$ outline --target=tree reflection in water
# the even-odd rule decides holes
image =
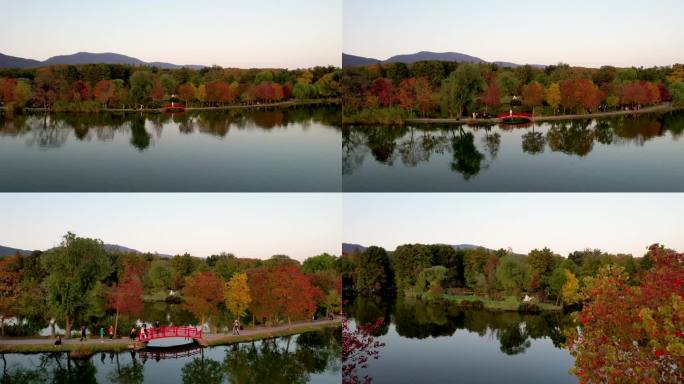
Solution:
[[[191,111],[184,113],[141,113],[137,112],[115,113],[111,112],[93,113],[65,113],[14,115],[12,118],[0,117],[0,136],[28,136],[27,145],[48,149],[64,146],[71,133],[79,141],[95,140],[103,142],[112,141],[117,134],[125,134],[130,126],[131,139],[130,144],[142,152],[151,145],[151,136],[146,127],[152,128],[157,139],[161,137],[164,130],[175,124],[181,133],[190,134],[197,132],[218,137],[225,137],[231,129],[257,128],[267,130],[284,127],[296,123],[306,128],[313,123],[320,123],[325,126],[340,127],[339,106],[325,106],[323,107],[298,107],[283,109],[244,110],[236,109],[216,111]]]
[[[350,126],[343,127],[342,160],[343,175],[351,175],[362,167],[369,151],[376,162],[388,166],[395,166],[398,158],[405,167],[414,167],[430,161],[432,155],[451,152],[450,169],[462,175],[466,181],[473,178],[497,159],[503,137],[507,135],[518,135],[519,130],[527,130],[520,135],[523,154],[534,155],[544,153],[547,146],[553,152],[583,157],[594,151],[594,143],[605,145],[617,145],[631,143],[642,146],[648,141],[669,133],[675,140],[684,133],[684,112],[626,116],[595,120],[590,119],[559,121],[515,127],[507,126],[503,128],[459,126],[410,126],[406,127]],[[475,135],[481,136],[481,150],[475,143]]]
[[[514,312],[510,312],[464,309],[450,302],[430,302],[398,298],[394,303],[380,302],[372,298],[357,297],[346,309],[355,320],[366,324],[382,320],[384,325],[375,336],[387,335],[390,317],[394,323],[397,334],[402,337],[413,339],[422,339],[453,336],[460,329],[483,336],[492,335],[499,341],[501,352],[510,355],[524,353],[531,345],[531,340],[545,338],[549,338],[556,348],[561,348],[565,341],[564,330],[573,325],[570,317],[559,312],[544,312],[538,315],[525,315]]]

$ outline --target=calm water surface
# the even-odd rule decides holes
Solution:
[[[99,353],[87,360],[70,360],[65,353],[41,354],[4,354],[0,360],[2,367],[2,382],[15,383],[161,383],[165,384],[180,383],[322,383],[339,384],[341,380],[340,371],[340,331],[333,329],[319,332],[313,332],[270,340],[207,348],[192,347],[172,350],[166,349],[135,353]]]
[[[0,120],[0,191],[341,191],[339,107],[300,108],[254,111],[191,112],[180,114],[64,114],[17,116]]]
[[[549,122],[519,127],[501,125],[489,127],[417,125],[399,128],[352,126],[343,128],[342,181],[344,191],[684,191],[684,111],[670,113],[615,117],[608,119]]]
[[[356,322],[364,324],[371,323],[380,318],[384,320],[381,327],[376,330],[376,335],[386,346],[378,348],[379,358],[368,363],[368,369],[358,371],[360,376],[368,375],[374,383],[456,383],[576,383],[577,379],[568,372],[574,360],[567,350],[563,349],[562,344],[565,340],[562,329],[571,325],[569,317],[558,313],[544,313],[540,315],[521,315],[517,313],[476,310],[465,310],[452,305],[399,300],[395,303],[388,305],[366,299],[357,299],[349,309]]]

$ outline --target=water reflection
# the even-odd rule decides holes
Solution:
[[[662,174],[661,164],[682,153],[678,141],[684,131],[684,111],[668,113],[618,117],[596,120],[574,120],[546,122],[519,127],[507,125],[490,126],[426,125],[398,127],[345,126],[342,132],[342,168],[345,190],[353,191],[372,190],[494,190],[544,190],[550,186],[557,189],[574,190],[579,184],[604,190],[601,180],[620,171],[643,172],[649,175],[633,175],[638,180],[654,179],[659,185],[643,185],[633,190],[649,189],[684,189],[682,185],[672,181],[672,175]],[[652,159],[635,170],[633,165],[643,156]],[[585,167],[577,168],[577,160],[582,160]],[[614,182],[612,188],[619,189],[623,187]],[[421,179],[427,184],[419,185]],[[544,171],[535,173],[536,168]]]
[[[131,134],[130,144],[141,151],[149,148],[153,137],[161,138],[165,126],[172,124],[177,125],[179,132],[185,134],[201,133],[219,137],[226,137],[232,129],[247,129],[255,127],[266,130],[286,127],[293,124],[297,124],[306,128],[313,123],[320,123],[327,126],[335,127],[339,126],[339,109],[335,107],[318,107],[316,108],[294,108],[279,110],[260,110],[194,111],[173,114],[165,113],[99,113],[95,114],[81,113],[66,113],[15,115],[11,119],[0,116],[0,138],[4,136],[15,137],[27,137],[26,145],[30,147],[35,146],[46,149],[62,147],[65,143],[71,131],[80,142],[94,140],[102,142],[112,141],[117,134]]]
[[[195,347],[183,350],[159,349],[151,351],[117,353],[99,353],[87,359],[79,360],[72,359],[65,353],[35,354],[0,354],[2,369],[2,383],[30,383],[43,382],[66,383],[88,383],[107,382],[116,383],[177,382],[180,377],[183,383],[274,383],[339,382],[341,339],[340,329],[329,329],[323,331],[228,346],[207,348]]]
[[[178,114],[146,113],[67,113],[16,115],[11,118],[0,118],[0,164],[12,164],[12,167],[0,167],[1,190],[21,192],[38,191],[46,192],[89,191],[125,192],[138,191],[166,192],[217,191],[221,192],[318,191],[334,192],[342,189],[339,175],[340,159],[340,107],[299,107],[263,110],[194,111]]]
[[[384,326],[378,329],[377,336],[387,334],[391,320],[396,327],[396,332],[403,337],[415,339],[423,339],[453,335],[460,329],[483,336],[491,333],[499,342],[501,351],[510,355],[524,353],[530,346],[530,339],[550,338],[556,348],[561,348],[566,339],[562,330],[573,325],[570,317],[557,312],[545,312],[539,315],[524,315],[513,312],[505,312],[465,309],[447,302],[441,303],[426,302],[421,300],[399,299],[394,303],[390,304],[370,298],[357,298],[348,309],[350,313],[358,323],[365,324],[372,323],[380,319],[384,319]]]
[[[375,334],[385,345],[378,360],[370,360],[368,369],[359,373],[361,377],[369,373],[373,382],[411,382],[409,375],[435,378],[433,382],[440,382],[440,377],[459,377],[465,381],[482,382],[483,378],[489,381],[525,382],[525,375],[539,375],[541,382],[553,378],[555,382],[574,381],[567,371],[572,364],[572,358],[563,345],[565,341],[564,330],[573,327],[571,317],[558,312],[544,312],[538,315],[523,315],[516,312],[508,312],[464,309],[450,302],[430,302],[408,299],[384,300],[358,297],[346,309],[358,324],[371,324],[375,322],[384,322]],[[459,360],[454,356],[467,356],[478,363]],[[501,368],[501,372],[481,370],[485,366]],[[505,372],[510,366],[517,374],[510,376]],[[487,348],[492,344],[497,346],[498,354]],[[539,370],[539,364],[547,366],[543,376]],[[516,360],[506,360],[505,356],[516,356]],[[526,358],[529,353],[535,357]]]

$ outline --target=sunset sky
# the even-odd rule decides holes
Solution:
[[[39,0],[6,0],[2,2],[2,22],[0,26],[0,54],[43,60],[55,55],[72,54],[80,51],[120,53],[147,61],[161,61],[179,64],[219,65],[225,67],[280,67],[295,68],[322,65],[341,65],[341,0],[299,0],[295,1],[261,0],[196,0],[192,1],[166,0],[137,1],[133,0],[103,1],[68,0],[61,1]]]
[[[106,243],[122,245],[139,250],[172,255],[187,252],[195,256],[204,257],[226,251],[241,257],[268,258],[275,254],[284,254],[299,260],[325,252],[336,255],[340,254],[341,219],[341,196],[337,194],[314,193],[240,194],[204,194],[200,193],[180,194],[167,193],[157,194],[96,193],[92,194],[0,194],[0,209],[4,223],[0,240],[0,245],[32,250],[37,249],[44,250],[59,245],[62,237],[68,230],[80,236],[100,239]]]
[[[684,13],[684,3],[680,0],[662,0],[651,2],[624,0],[553,2],[538,0],[482,0],[478,1],[430,0],[343,0],[343,52],[382,60],[394,55],[428,51],[442,52],[453,51],[476,56],[488,61],[509,61],[521,64],[553,64],[563,62],[578,66],[598,67],[602,65],[635,66],[669,65],[684,62],[684,30],[681,26],[681,17]]]
[[[511,247],[515,252],[528,253],[531,249],[547,247],[565,257],[574,250],[594,248],[613,253],[630,253],[635,256],[643,256],[648,246],[656,242],[680,251],[684,250],[684,238],[681,231],[684,226],[684,201],[679,194],[562,194],[488,193],[470,194],[466,193],[448,194],[399,194],[345,194],[343,199],[344,215],[343,237],[345,242],[382,246],[392,251],[399,245],[409,243],[440,243],[453,244],[470,243],[494,249]]]

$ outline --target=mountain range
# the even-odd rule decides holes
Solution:
[[[42,61],[6,55],[0,53],[0,68],[29,68],[53,65],[68,65],[91,64],[123,64],[139,66],[153,66],[166,69],[175,69],[184,67],[194,69],[200,69],[205,67],[201,65],[183,65],[161,62],[146,62],[136,58],[120,54],[107,52],[103,53],[79,52],[68,55],[60,55],[51,57],[44,61]]]
[[[0,257],[9,256],[14,256],[18,251],[20,255],[25,256],[29,255],[33,251],[28,250],[10,247],[0,245]],[[104,244],[104,247],[107,252],[132,253],[143,253],[143,252],[127,247],[121,245],[111,244]],[[173,256],[164,254],[159,254],[160,257],[169,258]]]
[[[367,247],[363,245],[351,243],[342,243],[342,254],[350,254],[356,252],[361,252],[366,251]],[[492,250],[478,245],[470,244],[458,244],[450,246],[454,248],[454,249],[459,250],[459,249],[464,250],[471,249],[484,248],[491,251]]]
[[[439,52],[422,51],[411,54],[402,54],[393,56],[385,60],[381,60],[373,58],[364,57],[343,53],[342,56],[342,66],[347,67],[362,66],[379,63],[402,63],[409,64],[421,61],[437,61],[458,62],[481,63],[487,63],[487,61],[477,57],[461,53],[453,52]],[[508,67],[512,68],[520,66],[520,64],[502,61],[494,61],[493,63],[503,67]],[[532,66],[539,67],[544,67],[544,65],[532,64]]]

